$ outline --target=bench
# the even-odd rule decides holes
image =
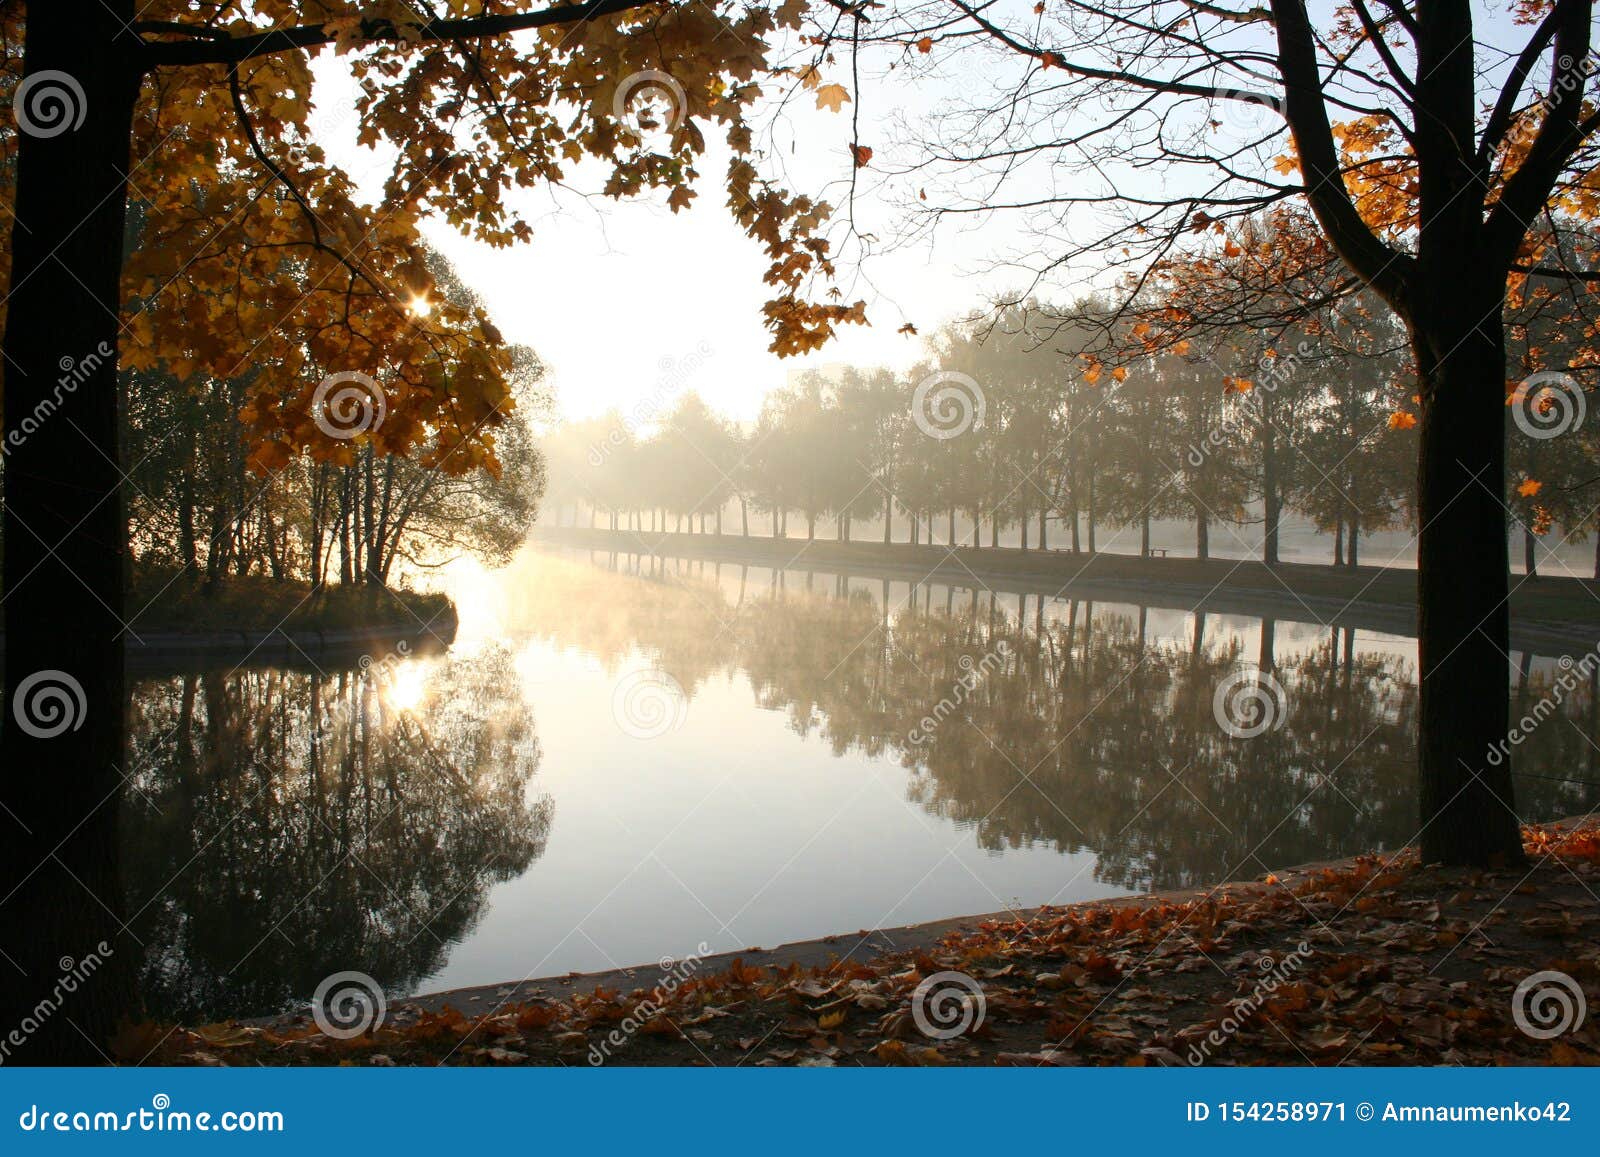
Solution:
[[[1148,551],[1150,556],[1164,558],[1168,556],[1168,550],[1161,548],[1152,548]]]

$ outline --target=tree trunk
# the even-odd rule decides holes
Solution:
[[[1344,541],[1343,536],[1344,524],[1342,514],[1336,522],[1335,529],[1334,552],[1333,564],[1337,567],[1342,567],[1344,563]]]
[[[1196,511],[1196,540],[1197,558],[1201,560],[1209,559],[1209,526],[1207,514],[1203,508]]]
[[[1020,538],[1020,550],[1025,553],[1029,550],[1029,518],[1025,511],[1019,520]]]
[[[0,801],[5,817],[0,938],[9,959],[0,1022],[15,1029],[27,1016],[39,1024],[6,1058],[9,1063],[102,1063],[104,1044],[122,1017],[137,1018],[136,977],[140,945],[121,931],[117,830],[127,711],[123,666],[127,532],[119,471],[117,349],[126,186],[137,75],[130,63],[137,39],[125,27],[134,17],[133,0],[30,4],[23,75],[60,71],[80,84],[56,136],[19,133],[9,309],[4,339],[6,474],[4,585],[6,712],[0,762]],[[41,1019],[28,1011],[51,996],[61,976],[94,957],[101,961],[58,1011]],[[45,77],[34,93],[65,90]]]
[[[1279,555],[1282,508],[1276,445],[1276,430],[1270,401],[1264,404],[1263,422],[1261,426],[1263,439],[1262,482],[1264,517],[1263,562],[1269,566],[1279,563]],[[1270,398],[1271,391],[1264,391]]]
[[[1475,865],[1521,861],[1522,853],[1508,760],[1488,758],[1504,740],[1508,729],[1509,572],[1505,514],[1504,343],[1498,284],[1478,294],[1445,280],[1427,308],[1440,310],[1433,324],[1413,322],[1414,346],[1422,384],[1418,523],[1421,848],[1424,861]]]
[[[1531,527],[1523,523],[1524,539],[1524,562],[1525,574],[1530,577],[1537,577],[1536,539]]]
[[[1088,486],[1086,517],[1087,549],[1090,554],[1094,554],[1096,550],[1095,527],[1096,516],[1095,483],[1094,479],[1091,475]]]
[[[1039,550],[1043,551],[1048,549],[1047,531],[1047,521],[1048,511],[1041,509],[1038,516],[1038,546]]]
[[[1359,535],[1360,531],[1359,512],[1354,512],[1349,520],[1349,529],[1347,541],[1346,560],[1347,566],[1351,568],[1358,566],[1359,552]],[[1504,536],[1502,526],[1502,538]]]
[[[892,520],[893,500],[892,495],[886,491],[884,501],[884,513],[883,542],[886,546],[892,542]]]

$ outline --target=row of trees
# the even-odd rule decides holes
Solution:
[[[1098,528],[1132,529],[1147,556],[1156,519],[1189,520],[1197,557],[1207,557],[1218,531],[1277,562],[1285,519],[1296,514],[1331,539],[1334,563],[1357,565],[1364,534],[1414,525],[1417,445],[1404,333],[1380,311],[1346,306],[1274,334],[1233,326],[1204,345],[1196,342],[1110,363],[1110,352],[1138,342],[1087,301],[1063,310],[1031,302],[976,323],[947,326],[929,342],[929,359],[904,376],[879,368],[806,373],[768,396],[756,424],[746,429],[713,412],[697,394],[685,393],[663,414],[608,415],[560,427],[544,442],[552,468],[552,506],[616,529],[710,529],[722,534],[731,509],[740,534],[763,531],[814,538],[825,519],[839,539],[850,539],[855,522],[871,523],[883,540],[965,542],[1095,550]],[[1593,503],[1585,501],[1598,446],[1592,423],[1548,440],[1514,435],[1507,492],[1525,532],[1525,566],[1537,568],[1536,535],[1583,540],[1595,527]],[[1532,316],[1519,330],[1548,357],[1542,318]]]

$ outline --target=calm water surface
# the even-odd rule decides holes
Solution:
[[[331,668],[207,670],[140,680],[134,704],[135,772],[124,800],[125,872],[133,930],[147,947],[143,985],[155,1012],[190,1017],[270,1011],[303,1001],[325,975],[356,968],[398,995],[682,956],[704,944],[718,951],[1004,908],[1206,883],[1409,840],[1416,833],[1411,766],[1416,705],[1414,640],[1296,623],[860,577],[620,556],[529,552],[502,575],[457,574],[462,630],[448,655]],[[1519,808],[1529,820],[1572,814],[1600,804],[1600,760],[1600,696],[1584,685],[1520,749]],[[1220,727],[1213,701],[1219,683],[1265,669],[1277,683],[1262,734],[1240,739]],[[1552,658],[1522,656],[1512,701],[1524,710],[1562,670]]]

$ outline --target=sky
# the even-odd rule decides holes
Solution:
[[[865,299],[870,327],[846,326],[827,348],[803,358],[770,355],[760,309],[771,290],[760,281],[767,264],[757,243],[745,237],[726,209],[721,177],[730,153],[711,132],[711,145],[701,163],[700,195],[688,210],[673,215],[662,196],[619,201],[580,194],[604,179],[597,166],[579,167],[572,192],[528,191],[518,195],[534,231],[533,241],[504,250],[473,242],[442,223],[429,223],[424,233],[488,304],[492,318],[508,340],[530,345],[545,363],[561,417],[584,418],[690,388],[736,421],[753,421],[766,394],[794,371],[842,363],[908,368],[926,352],[923,338],[897,332],[909,320],[926,336],[942,322],[980,304],[985,294],[1011,288],[1004,275],[987,271],[995,231],[957,233],[929,245],[876,254],[862,271],[846,261],[839,280],[846,301]],[[842,202],[841,178],[849,173],[850,116],[802,106],[784,121],[778,142],[792,186]],[[370,194],[380,187],[388,162],[355,142],[354,86],[335,59],[324,57],[316,65],[314,131],[326,150]],[[894,117],[927,115],[907,101],[910,86],[872,85],[861,119],[862,139],[887,143]],[[882,239],[894,234],[896,217],[885,199],[908,191],[880,186],[889,179],[863,169],[857,223]]]

